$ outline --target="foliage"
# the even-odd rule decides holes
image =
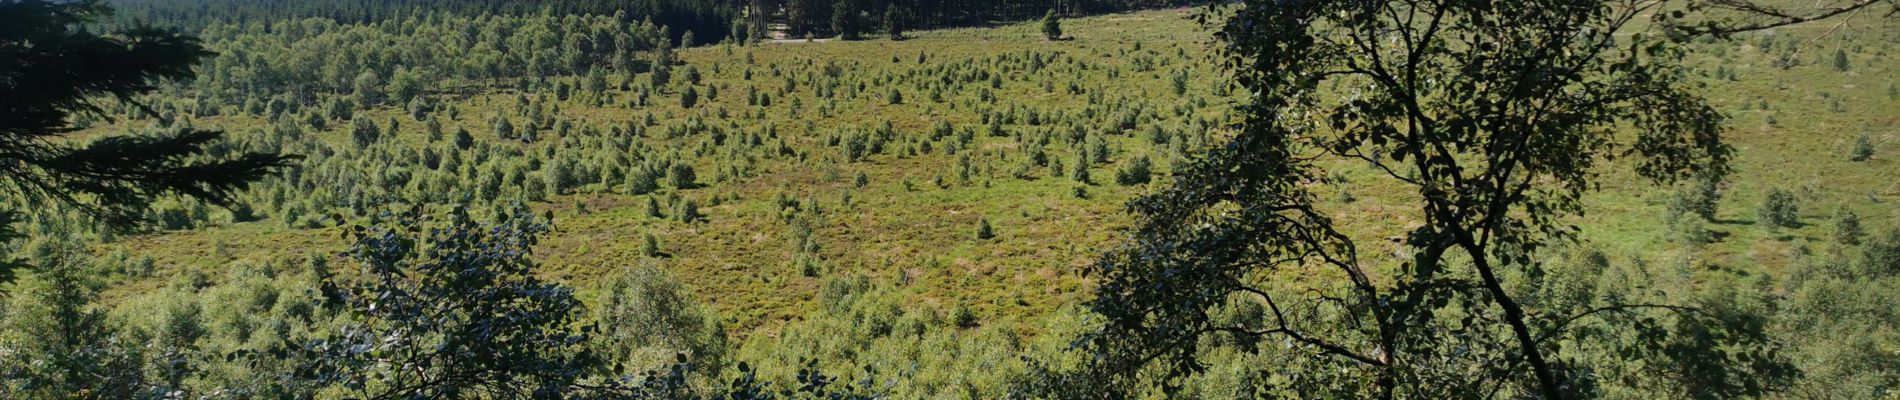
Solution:
[[[860,12],[857,8],[855,0],[835,0],[831,16],[831,24],[832,32],[836,33],[841,40],[860,40],[861,29]]]
[[[139,365],[141,348],[120,333],[102,311],[90,308],[99,287],[79,258],[78,250],[55,244],[58,248],[37,261],[40,267],[11,290],[0,318],[0,391],[30,398],[132,398],[164,395],[170,391],[146,380]]]
[[[628,0],[544,1],[529,3],[497,2],[473,2],[450,0],[402,0],[367,3],[347,2],[313,2],[290,0],[111,0],[111,4],[121,10],[118,20],[166,24],[191,29],[222,23],[320,18],[347,24],[367,23],[397,19],[406,15],[427,14],[467,17],[486,15],[609,15],[626,22],[647,21],[673,28],[671,40],[677,41],[689,33],[709,42],[724,41],[738,12],[731,2],[703,0]]]
[[[1852,245],[1860,244],[1861,237],[1865,235],[1864,229],[1861,224],[1859,217],[1850,209],[1843,207],[1836,211],[1836,215],[1833,234],[1834,239],[1841,244]]]
[[[882,20],[882,27],[890,40],[896,41],[897,40],[904,40],[905,26],[904,16],[901,14],[899,5],[894,5],[886,8]]]
[[[1055,10],[1051,8],[1041,20],[1041,31],[1045,39],[1050,40],[1060,40],[1063,36],[1060,19]]]
[[[0,31],[0,51],[10,59],[0,69],[0,109],[9,110],[0,124],[0,190],[38,202],[53,201],[74,206],[110,224],[126,226],[138,220],[147,204],[164,195],[179,194],[222,204],[231,201],[234,192],[284,166],[290,157],[258,152],[212,152],[222,133],[185,128],[148,135],[130,135],[96,138],[86,143],[65,139],[75,118],[100,115],[107,99],[128,100],[157,88],[157,81],[193,78],[193,65],[210,54],[194,38],[154,29],[132,29],[99,34],[85,27],[110,10],[92,2],[48,2],[35,0],[0,3],[0,19],[9,27]]]
[[[1722,175],[1733,152],[1721,137],[1723,116],[1706,102],[1684,72],[1682,46],[1665,35],[1624,35],[1643,28],[1630,23],[1663,4],[1628,7],[1608,1],[1433,2],[1251,1],[1231,11],[1219,32],[1244,92],[1254,93],[1237,136],[1176,174],[1176,186],[1133,202],[1139,219],[1132,242],[1106,255],[1093,269],[1101,282],[1089,307],[1106,320],[1104,329],[1084,338],[1097,368],[1110,372],[1117,391],[1152,382],[1172,390],[1202,369],[1202,338],[1219,333],[1277,339],[1286,349],[1265,373],[1290,394],[1347,397],[1584,396],[1622,382],[1604,378],[1604,368],[1659,358],[1724,372],[1669,375],[1697,380],[1690,392],[1717,397],[1755,395],[1774,389],[1787,370],[1772,353],[1729,354],[1719,349],[1745,345],[1756,329],[1698,316],[1718,310],[1676,313],[1685,319],[1658,332],[1651,324],[1623,324],[1590,333],[1630,338],[1664,352],[1618,352],[1615,360],[1594,359],[1539,338],[1577,334],[1568,321],[1597,318],[1596,309],[1649,308],[1614,300],[1597,308],[1527,308],[1521,279],[1535,275],[1543,247],[1577,238],[1566,218],[1583,212],[1582,195],[1596,189],[1604,157],[1627,158],[1639,176],[1664,184],[1702,173]],[[1374,242],[1341,231],[1309,190],[1323,175],[1321,155],[1361,161],[1388,183],[1412,190],[1410,207],[1422,220],[1403,235],[1399,258],[1374,258],[1360,250]],[[1258,324],[1230,325],[1210,318],[1209,310],[1232,301],[1262,302],[1270,315]],[[1660,338],[1691,338],[1679,347]],[[1662,310],[1701,308],[1664,303]]]
[[[1799,201],[1795,194],[1780,188],[1773,188],[1767,194],[1757,213],[1759,223],[1770,229],[1781,228],[1794,228],[1800,226]]]
[[[1869,276],[1886,277],[1900,275],[1900,229],[1889,229],[1885,234],[1864,245],[1864,254],[1861,261],[1861,270]]]
[[[1874,147],[1870,136],[1863,133],[1857,137],[1850,153],[1849,160],[1857,162],[1862,162],[1870,160],[1874,154]]]
[[[1146,184],[1152,180],[1152,163],[1147,156],[1141,156],[1134,159],[1127,164],[1116,170],[1115,177],[1116,184],[1127,186]]]
[[[1687,210],[1707,221],[1716,221],[1720,203],[1724,194],[1723,190],[1724,174],[1706,171],[1697,173],[1691,187],[1681,195]]]
[[[462,209],[453,210],[445,220],[432,224],[419,207],[398,213],[378,215],[368,225],[353,227],[348,234],[355,244],[343,255],[360,263],[360,278],[339,278],[324,284],[347,289],[344,296],[353,319],[330,336],[308,344],[312,364],[298,371],[321,385],[332,385],[365,398],[451,397],[462,396],[557,397],[576,389],[589,358],[581,349],[591,328],[577,332],[570,329],[580,321],[582,307],[569,288],[537,279],[530,254],[547,225],[522,208],[494,226],[479,225]]]
[[[702,310],[685,287],[669,274],[647,266],[624,269],[598,288],[601,298],[593,303],[593,321],[610,322],[601,324],[598,333],[590,338],[598,352],[617,370],[636,371],[660,370],[671,366],[676,354],[685,354],[698,367],[713,371],[721,371],[728,346],[723,328]]]
[[[512,29],[517,37],[558,31],[560,48],[504,49],[541,58],[588,54],[590,17],[562,14],[559,1],[547,13],[498,14],[451,24],[457,12],[412,13],[365,23],[342,21],[338,34],[389,35],[428,44],[335,49],[340,78],[375,71],[385,102],[358,103],[349,78],[339,91],[233,86],[225,75],[294,61],[307,48],[278,46],[300,20],[232,24],[257,41],[212,41],[210,49],[243,60],[139,98],[173,123],[123,105],[104,104],[118,122],[79,116],[77,138],[139,127],[219,127],[233,133],[222,149],[308,154],[306,162],[242,191],[229,214],[191,199],[157,200],[147,217],[187,229],[140,236],[83,238],[102,258],[88,275],[106,284],[97,304],[124,343],[138,348],[140,375],[177,398],[329,398],[355,395],[334,385],[320,392],[294,375],[304,345],[355,323],[340,290],[318,283],[360,279],[353,262],[332,273],[336,227],[388,203],[464,204],[476,215],[503,217],[518,198],[563,221],[536,249],[537,276],[575,288],[588,306],[597,306],[622,265],[650,266],[676,278],[668,285],[710,300],[687,307],[731,337],[718,362],[643,348],[648,372],[617,373],[601,333],[616,326],[596,307],[565,329],[588,337],[582,382],[602,388],[572,397],[659,397],[798,396],[808,382],[882,398],[1104,398],[1118,393],[1089,353],[1062,351],[1105,319],[1078,310],[1099,277],[1074,268],[1118,240],[1131,221],[1119,204],[1154,186],[1080,186],[1069,172],[1118,173],[1140,156],[1179,170],[1234,135],[1231,105],[1253,98],[1205,60],[1204,37],[1177,9],[1068,19],[1075,36],[1116,38],[1049,46],[1031,23],[917,33],[912,40],[632,50],[635,68],[622,69],[611,59],[590,59],[570,72],[468,80],[430,48],[485,43],[468,30]],[[1711,240],[1683,247],[1658,239],[1663,227],[1647,209],[1666,202],[1681,217],[1695,214],[1631,174],[1605,168],[1587,214],[1559,218],[1617,253],[1536,251],[1537,264],[1504,268],[1499,278],[1532,316],[1571,315],[1619,303],[1679,306],[1597,311],[1550,337],[1552,359],[1592,368],[1572,375],[1580,393],[1613,398],[1692,398],[1766,389],[1766,397],[1879,398],[1893,389],[1892,272],[1878,261],[1894,241],[1872,234],[1859,249],[1832,243],[1828,223],[1780,231],[1732,229],[1747,222],[1678,218]],[[1774,101],[1782,125],[1737,124],[1727,136],[1742,151],[1714,192],[1754,204],[1764,187],[1798,188],[1805,201],[1876,211],[1888,164],[1850,164],[1837,137],[1842,126],[1880,126],[1878,87],[1854,80],[1892,72],[1881,63],[1857,64],[1855,74],[1830,74],[1822,56],[1783,72],[1765,62],[1798,45],[1891,50],[1892,24],[1857,20],[1854,31],[1814,39],[1819,30],[1797,29],[1742,41],[1694,40],[1687,76],[1722,112],[1756,122],[1756,102]],[[1129,391],[1136,398],[1324,397],[1350,365],[1329,364],[1285,337],[1216,331],[1198,341],[1200,371],[1163,391],[1161,368],[1143,368]],[[1403,206],[1418,201],[1416,187],[1393,184],[1371,165],[1324,154],[1309,160],[1326,168],[1307,183],[1346,235],[1361,239],[1362,266],[1382,285],[1401,281],[1402,242],[1427,216]],[[1509,363],[1508,332],[1462,327],[1468,301],[1437,309],[1452,339]],[[23,207],[18,230],[35,238],[89,231],[92,224],[57,207]],[[1213,326],[1264,327],[1276,320],[1268,303],[1231,295],[1206,311]],[[1048,3],[964,3],[1013,6],[957,12],[1034,19]],[[426,85],[416,99],[399,105],[394,58]],[[1757,98],[1785,87],[1828,89],[1819,103]],[[1010,240],[970,240],[976,217],[1010,228]],[[678,163],[697,170],[693,190],[673,190],[667,174]],[[374,143],[358,147],[349,135],[359,117],[381,128]],[[1093,0],[1062,3],[1063,16],[1092,13]],[[670,98],[690,87],[702,94],[693,110]],[[1466,381],[1431,380],[1448,391],[1486,376],[1467,368]],[[688,201],[715,218],[677,218]],[[503,119],[518,129],[507,138],[488,133]],[[26,240],[13,254],[40,254],[40,240]],[[1866,218],[1869,233],[1890,228],[1888,218]],[[1640,156],[1619,154],[1604,165],[1634,165]],[[1325,268],[1286,269],[1288,275],[1311,273],[1324,282]],[[1515,385],[1491,397],[1535,396]],[[1679,192],[1703,193],[1701,173]],[[1800,379],[1788,381],[1783,360],[1800,367]],[[1296,317],[1321,324],[1346,313]],[[946,24],[921,12],[918,26]],[[1357,87],[1318,85],[1328,95]],[[871,16],[884,4],[858,3]]]
[[[19,231],[17,226],[22,214],[15,210],[0,208],[0,287],[13,282],[17,278],[18,272],[28,267],[24,261],[16,258],[10,251],[4,250],[11,248],[13,242],[26,237]]]

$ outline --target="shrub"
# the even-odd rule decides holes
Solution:
[[[1864,254],[1861,267],[1864,273],[1870,276],[1887,276],[1900,272],[1900,229],[1888,229],[1885,234],[1866,244],[1863,248]]]
[[[1871,137],[1864,133],[1858,137],[1850,154],[1850,161],[1863,162],[1871,159],[1874,153],[1874,148]]]
[[[1670,233],[1672,238],[1680,243],[1687,245],[1702,245],[1711,243],[1715,241],[1715,237],[1712,231],[1708,229],[1706,220],[1699,218],[1685,217],[1678,218],[1669,224]]]
[[[1799,209],[1798,200],[1794,194],[1779,188],[1774,188],[1767,195],[1758,212],[1759,222],[1770,228],[1793,228],[1799,226]]]
[[[515,139],[516,129],[514,124],[509,118],[500,118],[495,125],[495,129],[497,137],[505,139]]]
[[[812,258],[804,256],[800,256],[796,262],[798,264],[801,275],[808,278],[816,278],[820,276],[821,272],[821,266]]]
[[[1835,225],[1833,234],[1836,241],[1843,244],[1852,245],[1859,244],[1861,238],[1864,234],[1864,230],[1858,217],[1853,211],[1843,206],[1836,213]]]
[[[682,353],[710,371],[718,371],[724,360],[727,338],[715,318],[710,318],[692,298],[688,289],[670,274],[655,268],[642,266],[624,270],[607,281],[599,290],[601,295],[592,320],[600,329],[592,344],[606,359],[631,371],[656,370],[669,365]]]
[[[979,326],[978,319],[973,310],[968,307],[961,305],[956,305],[951,312],[951,318],[953,322],[958,328],[967,329],[975,328]]]
[[[1115,180],[1118,184],[1125,186],[1129,186],[1145,184],[1151,181],[1152,169],[1152,163],[1147,156],[1141,156],[1136,158],[1116,171]]]
[[[695,200],[687,199],[680,202],[678,209],[675,214],[679,221],[683,223],[691,223],[696,222],[702,218],[698,208],[699,208]]]
[[[675,162],[669,167],[668,174],[669,183],[675,188],[680,190],[691,189],[697,186],[696,181],[696,173],[691,165],[681,162]]]
[[[540,202],[546,200],[549,194],[550,189],[550,185],[542,173],[534,173],[529,175],[523,186],[523,194],[526,200]]]
[[[1088,157],[1085,156],[1079,157],[1073,165],[1074,169],[1069,175],[1077,182],[1086,185],[1091,183],[1091,177],[1089,174],[1089,164],[1086,159]]]
[[[467,150],[474,146],[474,139],[471,133],[464,127],[458,127],[454,136],[454,144],[458,149]]]
[[[869,156],[871,146],[869,136],[862,133],[851,133],[841,138],[839,144],[842,148],[845,158],[847,162],[856,162],[864,159]]]
[[[359,147],[366,147],[377,142],[382,135],[381,130],[369,118],[355,119],[351,133],[351,137],[354,144]]]
[[[993,229],[987,218],[980,218],[975,235],[978,240],[988,240],[994,238],[995,236]]]
[[[664,218],[664,213],[660,204],[656,198],[649,196],[647,199],[647,206],[646,204],[647,215],[652,218]]]
[[[1697,178],[1689,193],[1684,194],[1686,209],[1708,221],[1716,221],[1717,214],[1720,201],[1723,196],[1723,176],[1715,173],[1705,172],[1697,174]]]
[[[650,233],[643,234],[642,243],[642,254],[647,257],[656,257],[660,255],[660,243],[656,236]]]
[[[645,168],[640,168],[636,167],[631,173],[627,174],[626,181],[627,193],[631,195],[641,195],[651,193],[659,189],[659,185],[654,173]]]
[[[1047,40],[1060,40],[1063,35],[1063,31],[1061,27],[1059,17],[1053,8],[1047,12],[1042,20],[1041,27],[1041,31]]]

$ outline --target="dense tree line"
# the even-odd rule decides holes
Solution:
[[[775,0],[636,0],[524,2],[488,0],[372,0],[306,1],[280,0],[258,1],[226,0],[109,0],[119,10],[118,20],[196,29],[221,23],[292,21],[305,18],[324,18],[347,24],[395,20],[433,13],[445,13],[466,16],[495,15],[618,15],[630,21],[646,21],[669,28],[675,45],[715,43],[744,34],[743,41],[763,34],[771,23],[785,22],[793,34],[837,35],[875,31],[890,32],[890,21],[902,21],[898,26],[912,29],[978,25],[1037,19],[1052,11],[1065,15],[1082,15],[1205,4],[1207,0],[1080,0],[1056,2],[1017,0]],[[694,44],[681,43],[689,31]]]
[[[738,10],[732,0],[571,0],[530,2],[499,0],[337,0],[315,1],[280,0],[108,0],[118,11],[118,21],[135,21],[194,30],[211,25],[256,22],[294,21],[309,18],[323,18],[346,24],[364,23],[397,20],[435,13],[445,13],[468,17],[491,15],[618,15],[626,22],[646,21],[671,28],[675,42],[690,31],[699,43],[719,42],[729,35]]]
[[[1017,0],[907,0],[889,1],[867,0],[750,0],[745,5],[750,24],[756,33],[775,22],[782,22],[792,36],[850,36],[873,29],[888,33],[893,25],[902,29],[935,28],[984,25],[1037,19],[1049,14],[1077,16],[1155,8],[1188,6],[1210,3],[1205,0],[1082,0],[1057,2]],[[840,28],[857,28],[856,32]]]

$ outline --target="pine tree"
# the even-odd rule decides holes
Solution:
[[[835,0],[832,16],[832,27],[834,32],[838,34],[841,40],[857,40],[861,37],[858,20],[859,12],[856,7],[855,0]]]
[[[15,1],[0,4],[0,59],[0,106],[0,160],[0,196],[53,201],[72,206],[115,227],[126,227],[138,220],[155,198],[179,194],[218,204],[231,204],[233,193],[289,164],[293,157],[266,153],[239,153],[232,156],[207,156],[207,149],[222,138],[222,132],[177,128],[150,135],[104,137],[81,144],[61,138],[75,130],[70,124],[75,114],[103,109],[119,101],[137,102],[138,95],[155,90],[158,81],[193,78],[193,66],[210,54],[192,37],[154,29],[134,29],[101,34],[90,31],[96,18],[110,14],[110,9],[96,2]]]
[[[495,129],[498,137],[506,139],[513,139],[516,133],[514,125],[509,118],[501,118],[497,121]]]
[[[899,8],[895,3],[886,8],[883,22],[885,30],[891,40],[895,41],[904,39],[904,27]]]
[[[457,148],[461,150],[467,150],[473,147],[474,143],[474,138],[470,132],[464,127],[458,126],[454,136],[454,143]]]
[[[1874,148],[1871,137],[1864,133],[1857,138],[1850,155],[1850,161],[1861,162],[1870,160],[1874,153]]]
[[[697,187],[695,170],[690,164],[684,163],[673,163],[668,170],[668,179],[670,183],[675,189],[684,190]]]
[[[382,135],[382,130],[372,121],[367,118],[355,119],[351,134],[352,142],[358,147],[367,147],[377,142]]]
[[[1050,9],[1046,14],[1042,20],[1042,32],[1047,40],[1061,40],[1063,36],[1063,32],[1058,14],[1054,9]]]
[[[650,233],[643,234],[642,249],[642,254],[647,257],[656,257],[660,255],[660,245],[657,237]]]
[[[39,261],[43,264],[32,277],[18,282],[14,296],[3,297],[5,314],[0,314],[0,347],[9,350],[0,353],[0,390],[24,398],[137,398],[146,385],[135,347],[130,347],[105,314],[93,305],[98,288],[74,257],[76,249],[60,250],[52,258]]]
[[[696,201],[689,199],[679,202],[679,209],[674,213],[680,222],[689,224],[700,220],[702,216],[699,211],[699,207]]]

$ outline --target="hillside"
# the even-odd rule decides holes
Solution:
[[[542,252],[551,275],[584,287],[614,269],[650,262],[676,272],[711,306],[744,327],[796,319],[825,277],[863,274],[884,282],[907,281],[921,303],[944,309],[966,303],[986,318],[1014,324],[1078,302],[1088,287],[1078,271],[1115,238],[1122,204],[1144,185],[1117,185],[1114,172],[1137,157],[1150,157],[1159,173],[1219,133],[1190,127],[1219,126],[1231,98],[1218,96],[1203,34],[1178,10],[1080,19],[1073,23],[1074,42],[1045,42],[1029,26],[920,32],[909,40],[698,47],[679,52],[686,67],[699,71],[701,82],[654,93],[644,107],[624,104],[639,93],[610,93],[605,105],[578,97],[536,105],[561,112],[549,118],[579,131],[534,144],[496,137],[488,121],[520,111],[516,97],[538,95],[512,90],[450,97],[460,118],[443,118],[445,130],[465,128],[496,149],[553,151],[552,157],[591,157],[594,149],[572,149],[590,134],[631,123],[648,132],[630,152],[680,157],[698,172],[700,187],[666,188],[649,195],[626,195],[624,188],[589,183],[534,205],[554,212],[557,230]],[[289,253],[321,254],[340,245],[332,228],[294,229],[278,218],[127,239],[132,254],[152,255],[162,276],[198,269],[214,279],[230,263],[257,263]],[[427,141],[424,127],[401,110],[375,109],[359,112],[358,120],[403,120],[390,152],[445,146]],[[265,129],[263,118],[238,115],[196,118],[193,123],[243,133]],[[698,201],[703,221],[648,216],[647,199],[657,199],[669,215],[679,201]],[[1090,166],[1090,183],[1073,179],[1075,159],[1092,140],[1108,152]],[[853,162],[840,141],[865,135],[890,135]],[[347,124],[311,136],[338,145],[349,142]],[[708,94],[693,109],[682,109],[678,98],[687,86]],[[658,237],[664,256],[642,257],[643,235]],[[994,226],[998,237],[981,241],[973,236],[983,218]],[[717,144],[717,135],[763,140],[763,144]],[[1046,161],[1019,172],[1020,166],[1039,156]],[[752,91],[771,104],[747,103]],[[787,211],[798,208],[823,210],[813,215]],[[394,166],[411,165],[417,160],[396,159]],[[1184,92],[1171,88],[1181,75]]]
[[[1079,272],[1127,221],[1119,206],[1142,188],[1113,183],[1115,170],[1138,156],[1154,158],[1158,176],[1187,151],[1220,134],[1188,127],[1219,127],[1232,97],[1220,95],[1205,36],[1188,18],[1190,9],[1077,19],[1070,25],[1076,42],[1044,42],[1029,25],[922,32],[905,41],[784,43],[749,47],[714,46],[681,51],[681,60],[704,75],[697,87],[721,93],[690,110],[679,108],[677,93],[661,93],[646,106],[594,105],[579,98],[540,105],[562,110],[554,119],[579,126],[609,126],[653,117],[648,129],[680,130],[679,138],[652,140],[648,151],[692,153],[699,171],[721,171],[725,157],[712,155],[705,130],[776,131],[798,157],[763,154],[740,178],[708,177],[703,187],[632,197],[593,184],[536,205],[555,212],[559,230],[543,252],[554,276],[584,286],[605,272],[641,262],[665,265],[741,327],[794,319],[825,275],[863,274],[891,282],[908,281],[925,305],[971,304],[987,316],[1013,322],[1078,302],[1087,287]],[[1668,193],[1615,168],[1583,223],[1592,241],[1613,254],[1648,257],[1671,253],[1705,264],[1771,272],[1831,242],[1829,220],[1840,206],[1861,214],[1870,233],[1888,228],[1897,216],[1881,203],[1900,194],[1900,168],[1886,154],[1900,121],[1892,91],[1900,71],[1889,66],[1893,30],[1883,27],[1812,38],[1828,26],[1800,26],[1750,40],[1707,46],[1701,64],[1713,97],[1733,119],[1729,137],[1740,151],[1737,177],[1726,189],[1714,243],[1689,249],[1673,244],[1660,220]],[[126,242],[134,254],[151,254],[165,272],[198,268],[215,278],[221,265],[337,246],[327,229],[290,229],[268,219],[192,231],[135,237]],[[1079,130],[1109,142],[1109,162],[1090,167],[1093,183],[1084,184],[1040,164],[1022,177],[1011,176],[1031,145],[1068,170],[1080,148],[1058,137]],[[1354,229],[1397,232],[1410,218],[1380,200],[1406,197],[1375,187],[1351,187],[1339,214]],[[522,94],[513,90],[453,97],[461,115],[442,124],[482,132]],[[1755,228],[1755,207],[1771,187],[1800,193],[1805,224],[1795,230]],[[958,156],[918,148],[940,123],[975,133],[970,178],[962,182]],[[876,130],[887,122],[899,138],[884,151],[852,162],[834,139]],[[704,202],[705,221],[688,223],[645,215],[648,196],[669,204],[673,196]],[[828,208],[810,230],[817,252],[799,251],[802,232],[781,213],[780,198]],[[266,123],[255,117],[197,118],[194,123],[244,133]],[[1849,161],[1850,148],[1861,135],[1872,137],[1876,156],[1865,162]],[[422,124],[409,121],[396,136],[407,146],[426,147]],[[642,237],[659,237],[665,257],[641,257]],[[1783,70],[1772,62],[1798,45],[1803,64]],[[997,239],[975,240],[976,221],[986,218],[999,230]],[[1838,72],[1830,65],[1834,47],[1848,50],[1850,70]],[[405,119],[403,110],[369,110],[367,120]],[[1006,118],[1004,137],[987,133],[989,115]],[[748,88],[771,96],[773,105],[748,105]],[[340,144],[348,133],[339,127],[315,136]],[[1341,162],[1346,182],[1371,171]],[[1051,145],[1026,144],[1024,135],[1056,137]],[[478,134],[498,146],[536,148]],[[1125,130],[1113,127],[1130,114],[1141,120]],[[1155,133],[1189,143],[1156,145]],[[1177,75],[1186,76],[1183,95],[1172,88]],[[789,81],[834,86],[819,91]],[[820,276],[802,275],[808,260]],[[893,89],[904,99],[896,105],[888,99]]]
[[[110,269],[102,297],[123,318],[140,319],[135,309],[211,289],[287,278],[315,266],[349,271],[349,261],[339,256],[351,224],[400,204],[463,205],[488,218],[516,200],[552,217],[554,229],[535,249],[542,276],[580,289],[589,304],[600,304],[598,289],[635,267],[653,266],[674,276],[732,345],[727,360],[751,360],[770,374],[789,377],[807,355],[850,367],[908,370],[900,391],[912,397],[999,396],[1029,368],[1021,354],[1054,354],[1088,323],[1079,307],[1093,295],[1089,265],[1120,242],[1133,220],[1124,204],[1169,182],[1168,172],[1230,136],[1234,105],[1245,100],[1218,64],[1212,35],[1192,19],[1199,9],[1171,9],[1064,19],[1065,41],[1044,40],[1037,23],[913,32],[904,40],[796,41],[671,49],[661,43],[638,46],[638,69],[577,68],[550,76],[451,74],[448,62],[421,74],[437,80],[405,101],[358,102],[341,79],[301,94],[231,95],[221,69],[198,84],[172,87],[154,98],[185,125],[226,130],[237,148],[268,148],[306,156],[296,171],[247,190],[237,212],[182,199],[156,204],[150,230],[93,244],[93,254],[128,265]],[[1693,74],[1728,120],[1727,139],[1738,152],[1710,223],[1684,222],[1681,196],[1695,196],[1697,181],[1658,187],[1612,159],[1578,224],[1583,240],[1546,256],[1563,261],[1594,252],[1695,291],[1745,287],[1775,310],[1797,310],[1797,286],[1825,266],[1850,263],[1900,224],[1900,81],[1900,20],[1858,19],[1848,26],[1813,23],[1691,45]],[[1323,207],[1353,234],[1394,239],[1360,249],[1397,262],[1398,237],[1421,222],[1408,188],[1378,184],[1381,173],[1352,160],[1322,160],[1333,171]],[[1779,332],[1797,364],[1822,377],[1870,371],[1869,386],[1892,385],[1893,373],[1878,371],[1900,348],[1892,321],[1856,321],[1856,333],[1818,333],[1820,322]],[[1774,190],[1792,194],[1797,225],[1771,228],[1760,210]],[[1836,343],[1887,357],[1835,374]],[[233,30],[206,42],[213,51],[234,54],[264,41]],[[80,135],[156,127],[153,120],[132,118],[93,125]],[[379,27],[408,46],[434,41],[427,27]],[[1245,373],[1226,370],[1196,383],[1211,398]],[[1839,221],[1846,212],[1856,216],[1860,235],[1844,244]],[[1894,300],[1894,295],[1866,289],[1860,303]],[[370,53],[359,58],[389,63],[401,56]],[[1223,353],[1222,362],[1244,364],[1249,356]],[[1848,314],[1878,317],[1892,308]]]

